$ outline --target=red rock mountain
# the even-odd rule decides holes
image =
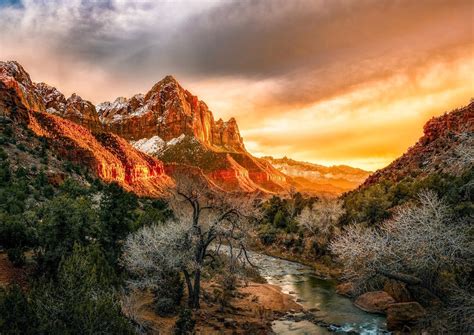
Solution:
[[[221,120],[215,121],[212,113],[205,103],[180,86],[176,79],[171,76],[167,76],[162,80],[156,83],[146,95],[138,94],[129,99],[120,97],[113,102],[100,103],[97,107],[97,111],[106,128],[115,133],[119,134],[126,139],[135,141],[145,138],[150,138],[156,135],[165,141],[169,141],[183,134],[194,137],[206,146],[231,152],[241,152],[246,151],[235,119],[233,118],[226,122]]]
[[[43,136],[47,138],[59,156],[87,167],[102,179],[108,182],[115,181],[126,189],[145,196],[158,196],[163,194],[168,187],[172,186],[172,180],[167,176],[162,162],[135,149],[124,139],[114,134],[98,131],[102,126],[93,122],[99,118],[90,111],[96,111],[94,106],[75,95],[66,100],[63,95],[55,89],[44,84],[32,84],[30,77],[17,62],[0,62],[0,114],[28,127],[39,136]]]
[[[408,176],[415,177],[422,177],[434,173],[458,174],[474,166],[474,100],[470,104],[462,108],[457,109],[438,117],[434,117],[424,125],[424,134],[415,145],[411,147],[400,157],[386,167],[375,172],[367,179],[361,187],[365,187],[379,182],[385,180],[398,181]]]
[[[285,175],[275,169],[271,165],[252,156],[246,150],[235,119],[233,118],[225,122],[220,119],[216,121],[206,104],[181,86],[172,76],[168,76],[154,85],[148,93],[135,95],[129,99],[121,97],[112,102],[101,103],[97,107],[97,111],[104,128],[128,140],[141,150],[157,157],[167,163],[167,173],[178,178],[177,171],[183,172],[182,166],[198,168],[208,181],[227,191],[242,191],[246,192],[261,191],[268,193],[277,192],[285,192],[290,186]]]
[[[246,151],[235,119],[215,121],[206,104],[181,87],[173,77],[168,76],[153,86],[146,95],[137,94],[129,99],[117,98],[113,103],[107,102],[96,106],[75,94],[67,98],[55,88],[43,83],[33,83],[24,69],[17,62],[0,62],[0,73],[3,114],[16,114],[15,118],[24,122],[37,134],[49,138],[59,153],[70,160],[81,163],[96,172],[98,176],[107,181],[118,181],[123,187],[144,195],[157,195],[172,182],[165,172],[178,177],[187,169],[204,178],[215,186],[227,191],[262,192],[285,192],[289,187],[286,176],[267,163],[252,156]],[[155,150],[149,150],[150,143]],[[141,150],[133,148],[132,143]],[[160,159],[165,161],[165,166]]]

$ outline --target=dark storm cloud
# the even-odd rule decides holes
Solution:
[[[465,46],[466,42],[472,42],[472,1],[293,1],[269,0],[255,1],[226,2],[203,13],[191,16],[172,29],[165,29],[165,33],[140,33],[136,40],[127,42],[134,51],[115,64],[122,68],[127,65],[133,73],[150,74],[150,69],[166,69],[181,76],[208,77],[234,76],[250,78],[254,80],[273,78],[279,80],[279,86],[271,97],[284,103],[305,104],[364,81],[389,76],[402,69],[413,68],[431,61],[435,57],[450,57],[459,45]]]
[[[361,81],[390,75],[399,68],[414,66],[428,58],[446,53],[446,45],[464,44],[468,40],[472,40],[472,2],[468,0],[440,1],[408,1],[367,0],[357,1],[248,0],[244,1],[203,2],[181,1],[135,2],[103,1],[48,1],[42,2],[24,1],[22,9],[1,14],[11,26],[20,23],[26,36],[18,36],[19,40],[35,37],[40,40],[54,53],[98,66],[114,76],[130,81],[143,80],[155,81],[169,72],[185,78],[236,77],[254,80],[277,79],[278,83],[271,97],[285,103],[304,104],[351,86]]]

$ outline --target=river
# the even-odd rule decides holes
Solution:
[[[257,253],[251,253],[250,257],[253,263],[258,266],[261,274],[269,283],[280,286],[284,292],[293,296],[306,310],[317,309],[314,313],[317,318],[329,324],[337,326],[323,327],[308,321],[290,317],[286,319],[274,321],[272,330],[277,334],[285,335],[304,334],[342,334],[346,333],[373,334],[385,334],[386,321],[383,316],[364,312],[353,305],[350,299],[339,295],[335,292],[336,281],[318,278],[310,267],[300,264]]]

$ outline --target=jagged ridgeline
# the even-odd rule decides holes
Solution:
[[[255,158],[246,151],[235,119],[215,121],[206,104],[181,87],[173,77],[168,76],[154,85],[146,95],[138,94],[129,99],[117,98],[113,103],[105,102],[96,106],[75,94],[67,98],[55,88],[43,83],[33,83],[27,73],[17,62],[0,62],[3,113],[25,124],[38,135],[48,138],[59,151],[73,161],[85,165],[106,181],[116,181],[127,189],[142,195],[160,195],[165,188],[172,186],[175,171],[183,171],[186,166],[198,171],[201,176],[222,190],[233,191],[276,193],[286,192],[290,186],[290,179],[266,162]]]

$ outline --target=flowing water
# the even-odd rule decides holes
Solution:
[[[251,253],[250,257],[253,263],[258,266],[261,274],[269,283],[280,286],[284,293],[294,296],[296,301],[306,309],[315,308],[319,311],[314,312],[317,318],[335,326],[327,328],[319,326],[309,321],[295,321],[290,318],[285,320],[278,320],[273,323],[273,329],[275,333],[284,335],[291,334],[341,334],[348,333],[373,334],[383,334],[386,325],[385,318],[379,315],[367,313],[355,307],[348,298],[335,294],[335,281],[318,278],[311,268],[298,263],[288,261],[256,253]]]

